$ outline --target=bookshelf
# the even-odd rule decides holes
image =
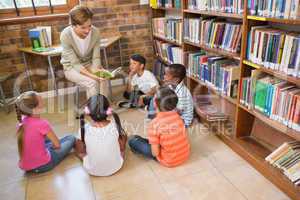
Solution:
[[[268,117],[254,109],[250,109],[240,103],[241,94],[240,93],[242,85],[240,81],[238,91],[237,100],[220,93],[213,87],[193,76],[187,77],[187,83],[193,94],[200,91],[201,94],[212,94],[218,97],[213,100],[217,106],[224,107],[225,113],[229,115],[233,128],[232,134],[225,134],[217,129],[217,136],[237,153],[252,165],[263,175],[284,192],[292,199],[300,199],[300,187],[293,184],[282,172],[265,161],[265,157],[267,156],[284,142],[293,141],[295,140],[300,141],[300,132],[293,129]],[[182,48],[183,50],[183,57],[188,53],[197,51],[204,50],[210,54],[223,56],[229,59],[233,59],[239,62],[240,70],[240,80],[244,77],[250,76],[251,70],[256,69],[265,74],[273,76],[293,84],[300,86],[300,78],[284,74],[280,71],[268,68],[258,64],[254,63],[247,58],[247,38],[252,26],[265,25],[283,25],[289,27],[300,26],[300,19],[285,19],[265,17],[251,15],[247,10],[247,1],[244,0],[243,14],[233,13],[226,13],[218,11],[214,11],[192,10],[188,8],[188,0],[181,0],[181,8],[165,8],[151,9],[152,18],[161,17],[165,17],[168,12],[175,12],[182,17],[183,22],[185,18],[200,18],[207,19],[216,18],[217,20],[242,24],[241,48],[238,54],[217,48],[211,48],[205,45],[191,42],[183,39],[181,44],[153,35],[153,39],[163,41]],[[161,60],[164,64],[169,65],[170,63],[156,55],[157,59]],[[187,59],[183,58],[185,65],[187,66]]]

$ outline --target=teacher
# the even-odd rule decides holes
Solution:
[[[93,73],[97,71],[103,70],[100,59],[100,37],[98,29],[92,25],[92,20],[93,14],[89,8],[82,6],[75,6],[69,13],[70,25],[63,30],[60,37],[62,48],[61,64],[63,65],[65,77],[70,81],[75,83],[85,88],[87,92],[87,98],[100,93],[106,97],[108,93],[108,87],[107,80],[100,78]]]

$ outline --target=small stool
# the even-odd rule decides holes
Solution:
[[[2,74],[4,75],[0,75],[0,105],[2,108],[3,106],[5,110],[8,114],[10,111],[8,107],[10,105],[11,101],[6,100],[6,97],[3,90],[2,83],[3,83],[12,75],[10,74]]]

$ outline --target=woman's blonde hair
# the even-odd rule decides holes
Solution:
[[[39,102],[37,97],[38,95],[38,93],[34,91],[29,91],[22,93],[17,99],[15,105],[16,112],[17,116],[17,120],[20,122],[17,133],[17,139],[19,156],[20,158],[22,157],[23,149],[23,140],[24,130],[24,126],[22,123],[22,115],[31,116],[33,113],[33,109],[37,107]]]
[[[71,25],[77,26],[75,25],[81,25],[85,23],[88,19],[92,19],[93,15],[93,12],[87,7],[82,6],[78,5],[71,9],[69,13],[70,21]]]

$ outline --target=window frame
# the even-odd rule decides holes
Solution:
[[[51,13],[51,9],[47,6],[36,7],[36,15],[33,8],[34,7],[22,8],[18,8],[20,16],[17,16],[16,10],[15,8],[9,9],[1,9],[0,12],[0,25],[3,24],[9,24],[13,23],[13,24],[25,22],[30,21],[30,22],[34,21],[38,21],[49,20],[50,18],[54,18],[58,16],[66,16],[70,9],[72,9],[75,5],[79,4],[79,0],[67,0],[67,4],[63,5],[60,5],[52,6],[53,10]]]

